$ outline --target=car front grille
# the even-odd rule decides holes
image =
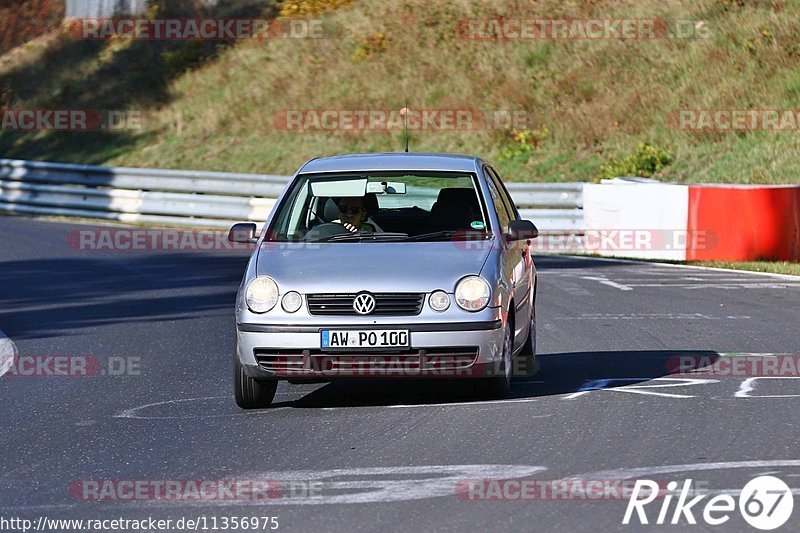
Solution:
[[[414,293],[376,293],[371,295],[375,298],[376,305],[375,310],[368,316],[411,316],[420,314],[424,299],[424,294]],[[357,294],[307,294],[308,311],[312,315],[328,315],[353,316],[357,315],[352,305]]]
[[[388,354],[384,353],[372,354],[363,352],[343,353],[330,353],[317,349],[285,349],[255,348],[254,353],[256,361],[261,369],[273,372],[282,376],[342,375],[347,376],[369,375],[374,376],[445,375],[460,376],[459,371],[470,368],[474,363],[478,354],[478,347],[436,348],[409,350]]]

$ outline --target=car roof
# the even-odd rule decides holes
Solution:
[[[368,171],[415,170],[478,172],[484,162],[481,158],[466,155],[413,153],[396,152],[394,153],[375,153],[339,155],[311,160],[301,167],[298,173],[327,172]]]

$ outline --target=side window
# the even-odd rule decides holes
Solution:
[[[508,232],[508,226],[511,219],[510,215],[496,185],[494,179],[491,178],[488,172],[486,172],[487,176],[487,185],[488,185],[495,209],[497,213],[502,232],[504,233]]]
[[[495,183],[498,190],[504,202],[512,220],[520,218],[517,208],[512,199],[505,186],[494,169],[490,167],[487,167],[492,179]]]

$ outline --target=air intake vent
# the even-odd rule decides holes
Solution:
[[[372,294],[376,302],[375,310],[369,315],[373,316],[411,316],[420,314],[424,299],[424,294],[410,293],[377,293]],[[307,298],[309,313],[313,315],[329,315],[352,316],[358,315],[353,308],[353,304],[356,294],[308,294]]]

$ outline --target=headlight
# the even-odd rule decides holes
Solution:
[[[467,311],[479,311],[486,307],[490,299],[490,288],[488,283],[482,278],[478,276],[469,276],[462,279],[456,286],[455,297],[458,306]]]
[[[300,309],[302,302],[302,298],[300,294],[294,291],[289,291],[291,292],[286,293],[282,299],[282,307],[285,311],[289,313],[293,313]]]
[[[245,300],[247,305],[250,310],[256,313],[264,313],[270,310],[276,305],[278,298],[278,287],[274,280],[265,276],[258,276],[248,284],[245,295]]]
[[[439,290],[432,292],[429,299],[429,304],[431,308],[435,311],[442,312],[449,308],[450,304],[450,297],[446,292]]]

